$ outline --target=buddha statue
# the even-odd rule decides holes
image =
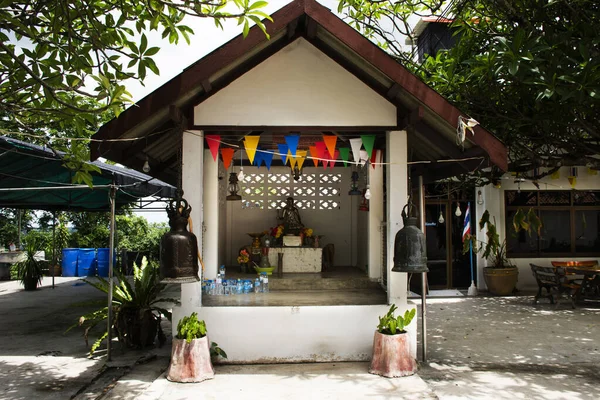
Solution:
[[[303,223],[302,225],[300,214],[298,208],[294,204],[294,200],[292,197],[288,197],[286,201],[286,205],[281,211],[281,215],[280,219],[282,220],[284,228],[284,234],[291,234],[298,235],[300,231],[304,228]]]

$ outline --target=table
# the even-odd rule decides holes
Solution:
[[[307,247],[301,246],[303,247],[273,247],[269,248],[269,256],[268,256],[270,265],[276,267],[278,262],[278,253],[283,253],[283,273],[299,272],[303,273],[308,272],[310,273],[321,272],[322,266],[322,248]]]
[[[600,266],[596,260],[590,260],[588,261],[553,261],[551,262],[554,267],[559,267],[564,268],[565,274],[577,275],[582,276],[581,288],[577,292],[575,296],[578,302],[589,300],[600,300]]]

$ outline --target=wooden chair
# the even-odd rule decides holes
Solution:
[[[560,298],[564,295],[570,299],[572,308],[575,308],[574,296],[576,295],[581,287],[581,285],[568,280],[566,276],[563,268],[557,267],[546,267],[530,264],[534,276],[538,285],[538,292],[535,297],[533,304],[537,304],[540,297],[546,297],[550,299],[551,303],[558,307]],[[546,295],[542,296],[542,289],[546,289]]]

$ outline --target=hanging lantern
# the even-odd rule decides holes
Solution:
[[[406,216],[404,209],[409,208],[409,215],[412,207],[408,203],[404,208],[402,212],[404,223],[404,227],[395,235],[394,260],[393,272],[422,273],[428,272],[427,264],[426,245],[425,236],[421,230],[417,227],[417,216]]]
[[[358,186],[359,175],[357,171],[353,171],[351,177],[352,182],[351,185],[350,191],[347,193],[350,195],[362,195],[362,193]]]
[[[231,201],[237,201],[242,199],[241,195],[238,194],[239,189],[238,180],[238,176],[235,172],[231,172],[229,178],[229,183],[228,187],[229,195],[226,196],[226,200]]]
[[[160,275],[162,283],[187,283],[199,281],[198,270],[198,250],[197,239],[195,235],[187,230],[188,220],[191,212],[191,208],[186,200],[182,198],[180,191],[177,198],[169,203],[166,209],[169,219],[170,231],[164,234],[160,242]]]
[[[302,174],[302,170],[299,167],[297,162],[292,168],[291,166],[291,174],[294,181],[299,181]]]

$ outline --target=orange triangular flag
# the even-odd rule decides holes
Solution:
[[[232,148],[221,148],[221,154],[223,161],[225,169],[228,169],[230,165],[234,155],[235,150]]]
[[[330,156],[334,157],[335,153],[335,149],[337,140],[337,136],[333,135],[327,135],[323,134],[323,140],[325,143]]]
[[[254,159],[260,138],[260,136],[246,136],[244,140],[244,145],[250,164],[253,164],[254,160]]]

